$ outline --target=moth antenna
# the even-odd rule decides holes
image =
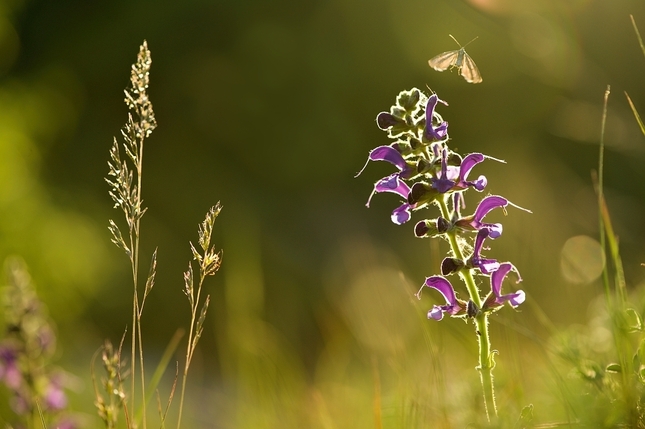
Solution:
[[[462,45],[458,42],[456,38],[450,34],[448,35],[457,43],[460,48],[462,48]]]
[[[464,48],[474,41],[479,37],[477,36],[470,41],[466,44],[462,46],[457,40],[455,37],[450,34],[448,35],[457,43],[460,48]]]
[[[474,38],[466,44],[462,47],[464,47],[468,46],[468,45],[477,39],[478,39],[478,36],[477,36]]]

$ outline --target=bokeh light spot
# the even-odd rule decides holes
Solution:
[[[590,283],[598,278],[602,272],[605,261],[605,256],[597,240],[587,236],[581,235],[570,238],[566,241],[561,251],[560,263],[561,271],[565,279],[571,283],[576,284],[586,284]]]

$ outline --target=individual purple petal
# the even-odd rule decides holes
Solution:
[[[481,200],[475,211],[474,216],[474,222],[480,223],[483,218],[491,211],[496,208],[500,207],[504,207],[508,204],[508,200],[500,196],[491,195],[493,196],[488,196]]]
[[[467,181],[463,183],[467,186],[465,187],[471,187],[475,189],[480,192],[484,190],[487,184],[487,179],[484,175],[480,175],[477,180],[473,181]]]
[[[398,225],[401,225],[409,221],[411,217],[411,212],[409,211],[415,207],[407,203],[404,203],[393,211],[391,217],[392,222]]]
[[[460,172],[459,176],[460,182],[465,181],[468,175],[472,169],[475,165],[482,162],[485,158],[484,154],[478,153],[471,153],[464,158],[460,166]]]
[[[481,258],[476,261],[472,263],[480,270],[482,274],[486,274],[487,275],[499,269],[500,264],[494,259]]]
[[[428,311],[427,318],[429,319],[433,319],[439,321],[443,319],[443,310],[441,306],[434,305],[432,309]]]
[[[384,160],[389,162],[397,167],[401,172],[408,167],[402,155],[394,148],[390,146],[381,146],[372,150],[369,155],[369,159],[373,161],[380,160]]]
[[[518,277],[517,283],[521,282],[521,278],[515,266],[508,262],[500,264],[499,269],[491,274],[491,289],[495,297],[495,304],[502,305],[507,301],[514,308],[523,303],[525,299],[525,294],[521,289],[514,293],[503,295],[501,293],[502,284],[507,274],[511,271],[515,271]]]
[[[380,146],[370,151],[367,161],[363,167],[354,177],[358,177],[365,169],[370,161],[386,161],[396,166],[397,168],[402,174],[407,175],[412,172],[411,167],[407,165],[406,161],[398,150],[391,146]]]

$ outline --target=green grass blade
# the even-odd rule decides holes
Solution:
[[[633,15],[630,15],[631,21],[638,39],[640,47],[643,52],[643,53],[645,57],[645,44],[644,44],[640,34],[637,26],[634,19]]]
[[[642,133],[645,135],[645,125],[641,119],[641,118],[636,109],[636,108],[626,91],[625,94],[631,109],[640,128]]]
[[[606,241],[604,219],[602,214],[604,203],[604,191],[603,187],[604,179],[604,140],[607,112],[607,108],[610,91],[610,86],[608,85],[605,92],[602,118],[601,123],[601,131],[599,149],[599,157],[598,172],[595,181],[596,192],[598,197],[599,223],[599,240],[601,248],[604,252],[606,248]],[[602,279],[606,298],[609,306],[611,306],[611,297],[609,281],[609,275],[606,262],[605,262]]]
[[[177,349],[180,341],[184,334],[184,329],[178,329],[173,336],[166,348],[157,367],[149,383],[146,387],[148,393],[146,396],[146,403],[149,404],[152,400],[156,391],[160,381],[168,366],[172,357]],[[139,407],[137,414],[137,421],[141,421],[143,407]]]

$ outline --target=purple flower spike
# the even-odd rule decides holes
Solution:
[[[437,95],[434,94],[428,98],[426,105],[426,123],[423,135],[428,141],[439,141],[447,139],[447,131],[448,123],[444,121],[440,123],[436,128],[433,125],[434,110],[438,102],[440,102],[447,106],[447,103],[439,99]]]
[[[499,269],[500,265],[495,259],[481,258],[481,251],[483,247],[484,240],[490,235],[490,228],[481,228],[476,237],[472,255],[468,262],[468,266],[474,268],[478,268],[482,274],[490,274]]]
[[[424,286],[436,289],[443,295],[447,303],[446,305],[441,306],[435,305],[428,313],[428,318],[431,318],[435,320],[442,320],[444,313],[447,313],[452,316],[463,312],[465,307],[458,301],[453,287],[449,281],[440,276],[433,276],[431,277],[427,277],[422,288],[422,290]],[[417,293],[417,297],[420,297],[421,290]]]
[[[523,290],[519,290],[514,293],[503,295],[501,293],[502,283],[506,276],[510,271],[514,271],[518,277],[517,283],[521,282],[521,278],[515,266],[508,262],[506,262],[501,264],[498,270],[492,273],[491,278],[491,287],[493,294],[495,297],[495,303],[501,306],[507,301],[514,309],[525,301],[525,294]]]

